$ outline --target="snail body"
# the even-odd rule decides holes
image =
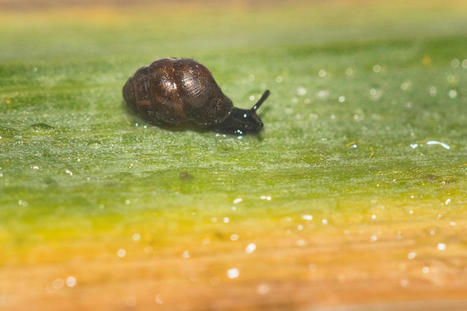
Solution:
[[[166,127],[176,127],[191,126],[219,131],[227,133],[241,135],[260,132],[264,124],[255,112],[269,95],[269,91],[265,92],[261,98],[252,108],[247,110],[234,107],[232,102],[222,91],[207,68],[201,64],[191,59],[177,58],[167,58],[154,61],[154,62],[137,70],[133,76],[129,78],[123,88],[123,96],[129,108],[139,116],[153,124]]]

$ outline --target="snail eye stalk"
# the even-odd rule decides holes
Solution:
[[[265,100],[269,97],[270,93],[270,91],[268,90],[266,90],[258,101],[251,109],[252,112],[256,112],[256,110],[258,110]]]

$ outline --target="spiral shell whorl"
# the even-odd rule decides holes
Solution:
[[[220,123],[225,120],[234,107],[231,100],[224,95],[207,68],[193,60],[168,58],[155,61],[150,65],[141,68],[128,80],[123,89],[123,96],[129,107],[138,114],[148,120],[158,124],[177,125],[189,122],[199,125],[209,127]]]

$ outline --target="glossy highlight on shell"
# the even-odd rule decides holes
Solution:
[[[154,62],[137,70],[133,76],[129,78],[123,88],[123,96],[129,108],[139,116],[147,121],[156,125],[169,127],[192,126],[241,135],[248,133],[257,133],[262,129],[263,124],[255,112],[268,96],[270,91],[266,91],[262,98],[252,109],[247,110],[235,108],[232,102],[222,91],[212,76],[211,72],[203,65],[191,59],[177,58],[167,58],[154,61]]]

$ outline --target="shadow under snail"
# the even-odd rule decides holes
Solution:
[[[225,96],[207,68],[201,64],[191,59],[177,58],[166,58],[154,61],[154,62],[137,70],[133,76],[129,78],[123,88],[123,96],[129,108],[139,116],[151,123],[163,127],[174,128],[188,126],[203,129],[208,129],[229,134],[244,135],[248,133],[258,134],[263,128],[263,123],[256,112],[269,95],[269,90],[265,91],[263,95],[251,109],[242,109],[235,107],[229,98]]]

